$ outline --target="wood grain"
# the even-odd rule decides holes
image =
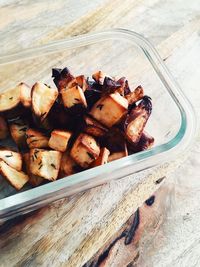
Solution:
[[[86,32],[114,27],[122,27],[135,30],[147,36],[157,47],[161,55],[198,111],[199,111],[200,94],[197,86],[200,74],[199,57],[200,42],[199,38],[200,20],[199,14],[200,5],[198,0],[186,2],[182,0],[173,1],[151,0],[99,1],[67,1],[60,0],[55,3],[46,1],[12,1],[1,1],[0,22],[1,54],[14,52],[30,46],[36,46],[53,40]],[[93,189],[69,199],[65,199],[33,213],[32,215],[7,223],[0,228],[0,266],[81,266],[109,243],[134,212],[143,203],[135,201],[130,181],[122,180]],[[142,261],[142,255],[138,266],[199,266],[198,250],[200,246],[198,240],[200,235],[198,227],[199,223],[198,208],[199,183],[198,178],[199,163],[198,159],[200,151],[196,143],[188,160],[176,173],[178,188],[176,192],[176,208],[165,221],[155,241],[149,243],[148,262]],[[115,254],[113,246],[112,253],[103,266],[112,266],[110,261]],[[129,263],[123,262],[118,255],[118,266],[125,266]],[[127,251],[120,242],[120,250]],[[111,191],[115,198],[111,199]],[[134,255],[135,249],[130,251]],[[198,135],[198,145],[200,140]]]

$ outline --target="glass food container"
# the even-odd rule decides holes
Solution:
[[[25,82],[30,85],[34,84],[38,80],[54,86],[51,76],[51,69],[55,67],[61,68],[66,66],[76,75],[81,74],[90,75],[96,71],[100,70],[113,76],[119,77],[126,76],[132,89],[136,88],[139,84],[143,86],[146,94],[152,98],[153,108],[152,114],[145,129],[155,138],[155,146],[149,150],[137,153],[109,163],[105,165],[93,168],[35,188],[28,187],[17,193],[2,177],[0,180],[0,222],[4,221],[19,214],[23,214],[56,200],[96,186],[114,179],[130,176],[134,179],[136,184],[141,183],[141,177],[150,177],[154,172],[155,176],[153,182],[158,184],[162,177],[166,175],[169,169],[169,164],[184,154],[189,147],[194,138],[196,126],[196,121],[194,112],[190,104],[174,80],[161,59],[151,44],[139,34],[123,29],[117,29],[96,33],[88,34],[58,41],[39,47],[28,49],[15,54],[5,55],[0,58],[0,90],[3,91],[13,87],[20,82]],[[152,186],[146,182],[145,187]],[[1,145],[5,144],[4,140]],[[173,168],[177,166],[176,163]]]

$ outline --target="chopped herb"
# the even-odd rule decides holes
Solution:
[[[34,156],[32,154],[32,161],[34,161]]]
[[[39,170],[42,168],[43,164],[41,164],[38,169]]]
[[[43,84],[45,85],[49,88],[51,88],[51,86],[50,86],[45,83]]]
[[[42,164],[42,161],[41,161],[37,164],[40,165]]]
[[[165,179],[165,178],[166,177],[162,177],[160,178],[154,183],[159,184]]]
[[[74,100],[76,100],[78,102],[81,100],[77,98],[74,98]]]
[[[95,158],[91,153],[87,152],[88,156],[92,159],[95,160]]]
[[[8,98],[11,100],[14,98],[12,97]]]
[[[41,114],[41,118],[45,116],[47,112],[43,112],[45,113]]]
[[[4,156],[8,158],[13,156],[12,152],[10,155],[9,155]]]
[[[98,108],[99,110],[103,110],[102,109],[104,105],[102,104],[98,104],[96,108]]]
[[[34,155],[37,160],[37,154],[38,153],[34,152]]]
[[[51,166],[56,170],[56,167],[52,162]]]

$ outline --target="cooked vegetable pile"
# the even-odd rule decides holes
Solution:
[[[0,146],[0,172],[18,191],[28,182],[34,187],[46,181],[53,181],[87,169],[102,165],[106,163],[149,148],[153,145],[155,139],[145,132],[144,128],[150,116],[152,109],[151,97],[145,96],[142,86],[138,86],[134,91],[130,90],[127,79],[123,77],[117,80],[99,71],[93,74],[91,80],[83,75],[74,77],[67,68],[61,69],[52,69],[53,80],[56,86],[52,87],[37,81],[32,88],[22,82],[11,90],[4,92],[0,94],[0,140],[12,138],[18,149]]]

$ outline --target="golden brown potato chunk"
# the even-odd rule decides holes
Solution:
[[[70,152],[70,155],[81,167],[86,168],[96,159],[98,158],[100,152],[100,148],[95,139],[91,136],[87,134],[80,134],[73,145],[73,146]]]
[[[20,149],[26,147],[27,143],[26,142],[26,132],[29,126],[28,125],[25,121],[21,119],[16,119],[18,120],[12,121],[9,125],[10,133],[13,139],[17,145]]]
[[[26,173],[28,174],[29,178],[29,183],[33,186],[37,186],[41,184],[44,180],[42,177],[32,174],[30,170],[30,155],[28,151],[27,153],[23,154],[23,159],[25,166]]]
[[[49,147],[50,147],[55,150],[62,152],[66,151],[68,143],[69,140],[72,135],[72,133],[68,131],[60,130],[53,130],[51,134],[51,136],[49,140]]]
[[[32,174],[40,176],[48,180],[50,180],[52,181],[57,179],[60,167],[62,153],[58,151],[49,150],[37,149],[36,148],[30,150],[30,170]]]
[[[122,158],[127,156],[129,154],[125,151],[121,151],[119,152],[115,152],[110,155],[109,154],[108,161],[109,162]]]
[[[28,108],[31,107],[32,100],[31,99],[31,89],[32,91],[31,87],[30,87],[25,83],[21,82],[23,83],[21,83],[17,86],[20,88],[20,100],[24,107]]]
[[[88,116],[85,116],[84,119],[85,125],[84,132],[85,132],[93,136],[98,137],[104,136],[108,131],[108,129],[101,124],[99,122],[92,118]]]
[[[74,87],[62,89],[61,92],[62,100],[65,107],[70,108],[77,104],[81,105],[85,107],[87,107],[87,103],[85,97],[85,96],[82,89],[78,86],[74,86]]]
[[[99,156],[95,161],[93,161],[90,167],[94,167],[102,165],[107,163],[108,162],[108,158],[110,154],[110,152],[107,148],[103,147],[104,148],[101,148]]]
[[[0,172],[3,177],[5,177],[12,186],[15,187],[16,190],[19,190],[28,182],[29,178],[25,173],[21,171],[17,171],[17,170],[11,167],[5,162],[1,160],[0,163]]]
[[[19,171],[23,170],[22,169],[22,157],[20,153],[10,150],[6,148],[0,148],[0,160],[3,160],[5,162],[11,167]]]
[[[88,89],[88,85],[84,75],[79,75],[81,76],[77,76],[76,79],[78,85],[82,88],[83,92],[86,92],[84,91]]]
[[[100,99],[92,108],[90,115],[107,127],[111,127],[116,124],[120,122],[120,121],[124,116],[127,112],[128,106],[128,101],[118,93],[114,93]]]
[[[14,109],[21,103],[20,100],[20,89],[18,86],[10,90],[5,91],[1,93],[0,94],[0,112],[10,111]]]
[[[46,148],[48,147],[49,137],[48,137],[43,133],[37,130],[29,128],[26,132],[26,141],[28,145],[28,146],[30,149],[33,148]]]
[[[36,82],[33,87],[32,90],[32,109],[36,116],[42,121],[45,119],[54,103],[56,100],[58,95],[58,91],[56,88],[52,88],[40,82]]]
[[[103,85],[105,77],[106,76],[105,73],[102,72],[102,71],[99,71],[95,72],[92,76],[92,78],[98,83],[102,85]]]

